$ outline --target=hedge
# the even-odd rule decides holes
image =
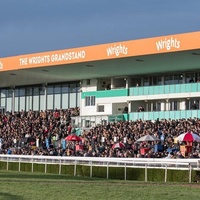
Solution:
[[[126,180],[145,181],[145,168],[129,168],[119,167],[111,167],[107,168],[107,166],[92,166],[92,167],[85,165],[76,165],[76,169],[74,165],[62,165],[61,168],[59,164],[47,164],[45,168],[45,164],[37,164],[27,163],[20,163],[20,170],[18,162],[10,162],[8,166],[8,170],[17,171],[28,172],[32,172],[32,166],[33,168],[33,172],[49,173],[56,174],[71,175],[90,177],[90,176],[98,178],[104,178],[124,180],[126,177]],[[189,170],[173,170],[167,169],[167,182],[189,182]],[[147,169],[147,181],[158,182],[165,182],[165,169]],[[200,171],[192,170],[191,177],[191,182],[196,182],[198,177],[200,177]],[[7,170],[7,162],[0,161],[0,170]],[[106,173],[108,168],[108,174]]]

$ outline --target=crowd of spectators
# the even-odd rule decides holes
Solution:
[[[77,135],[77,129],[71,125],[71,116],[79,116],[79,108],[72,109],[36,112],[31,110],[27,112],[22,111],[14,114],[8,113],[0,115],[0,154],[36,155],[69,156],[78,156],[109,157],[133,157],[156,158],[183,158],[185,157],[180,150],[180,144],[176,141],[176,137],[185,132],[193,132],[200,135],[200,119],[196,118],[173,120],[165,120],[167,119],[151,121],[138,120],[134,121],[124,121],[109,123],[106,125],[99,125],[90,129],[81,131],[80,136],[80,141],[70,141],[66,140],[67,136],[72,134]],[[191,158],[200,158],[200,142],[192,142],[192,149],[186,157]],[[147,142],[137,142],[138,139],[148,134],[158,137],[160,141]],[[120,143],[124,146],[117,148],[113,148],[115,143]],[[141,149],[148,149],[146,153],[141,153]],[[155,146],[159,146],[163,148],[155,150]]]

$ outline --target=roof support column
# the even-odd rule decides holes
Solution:
[[[44,109],[47,110],[47,83],[45,83],[44,85],[43,83],[44,96]]]
[[[131,79],[129,78],[131,77],[127,77],[125,78],[126,84],[126,89],[128,89],[130,84]]]
[[[14,115],[15,107],[15,87],[14,86],[10,89],[12,89],[12,108],[11,106],[12,110],[12,114]]]
[[[114,79],[115,78],[111,77],[111,91],[114,87]]]
[[[128,109],[128,113],[132,112],[131,105],[132,105],[131,101],[127,101]]]

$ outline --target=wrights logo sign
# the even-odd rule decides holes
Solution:
[[[124,54],[124,55],[128,54],[128,47],[124,46],[126,45],[118,44],[120,45],[114,45],[112,46],[107,48],[106,51],[108,56],[110,56],[114,55],[118,57],[120,54]]]
[[[156,46],[158,52],[159,51],[163,49],[170,50],[173,48],[177,49],[180,48],[180,41],[175,38],[171,37],[170,39],[166,38],[163,40],[159,40],[161,41],[156,42]]]
[[[0,60],[0,70],[4,69],[3,68],[3,64]]]

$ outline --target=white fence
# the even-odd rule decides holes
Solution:
[[[44,164],[45,168],[44,173],[47,173],[47,165],[52,164],[59,164],[59,174],[61,174],[62,166],[65,165],[74,165],[74,176],[76,176],[76,169],[77,165],[85,165],[90,167],[90,177],[92,177],[92,170],[93,166],[106,167],[107,169],[107,173],[106,178],[109,179],[109,167],[124,167],[124,180],[126,180],[126,168],[144,168],[145,172],[144,176],[146,182],[148,175],[148,169],[165,169],[165,182],[167,182],[167,173],[168,169],[179,170],[188,170],[189,173],[188,180],[190,183],[192,178],[192,170],[200,170],[200,159],[168,159],[148,158],[150,159],[142,158],[118,158],[84,157],[71,157],[49,156],[38,156],[16,155],[0,155],[0,161],[7,163],[7,170],[9,170],[9,162],[15,162],[19,163],[18,170],[21,171],[21,163],[32,163],[31,171],[34,172],[34,164]]]

